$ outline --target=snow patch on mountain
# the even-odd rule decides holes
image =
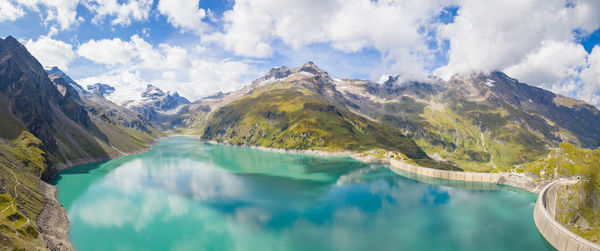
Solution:
[[[66,83],[67,83],[73,87],[79,94],[85,93],[86,92],[82,86],[81,86],[73,80],[65,73],[57,67],[55,66],[44,66],[44,69],[49,76],[51,75],[55,75],[60,77],[64,79]]]

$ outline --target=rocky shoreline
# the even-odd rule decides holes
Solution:
[[[68,235],[70,224],[67,216],[67,212],[57,198],[58,189],[53,185],[40,180],[39,188],[46,200],[45,208],[35,221],[40,231],[39,239],[44,243],[49,250],[56,251],[69,251],[74,250],[69,239]],[[118,152],[104,156],[98,157],[83,158],[60,163],[53,165],[58,171],[62,171],[74,166],[112,159],[118,158],[130,155],[145,153],[152,149],[150,147],[158,143],[155,142],[141,149],[125,152]]]
[[[39,239],[45,244],[48,249],[54,251],[64,250],[69,251],[74,250],[69,239],[68,230],[69,232],[69,221],[65,210],[56,197],[58,191],[56,187],[40,180],[39,188],[46,199],[46,204],[44,209],[37,219],[36,223],[40,231]]]

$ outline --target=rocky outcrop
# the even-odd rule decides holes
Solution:
[[[84,93],[86,92],[82,86],[81,86],[73,80],[65,73],[57,67],[55,66],[53,67],[45,67],[45,70],[49,76],[53,76],[53,75],[61,78],[72,87],[79,93]]]

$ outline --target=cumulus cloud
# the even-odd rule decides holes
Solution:
[[[25,14],[22,8],[18,6],[14,5],[14,4],[7,0],[3,0],[5,1],[0,1],[0,22],[7,21],[13,21],[21,17]]]
[[[365,0],[339,1],[332,0],[328,1],[275,1],[271,2],[254,0],[237,1],[233,9],[224,13],[225,29],[223,43],[237,53],[242,55],[259,56],[268,56],[268,50],[258,50],[262,53],[256,53],[252,50],[265,46],[276,38],[295,48],[311,43],[324,42],[332,42],[336,48],[350,52],[355,52],[365,47],[374,46],[378,48],[387,49],[393,46],[408,44],[415,45],[420,38],[417,28],[436,8],[442,6],[431,2],[427,3],[420,1],[407,1],[403,3],[392,1],[380,1],[376,2]],[[242,42],[249,42],[253,47],[243,47]]]
[[[598,91],[597,85],[592,82],[594,57],[586,52],[582,45],[577,42],[579,36],[589,35],[600,27],[600,16],[596,14],[600,7],[600,1],[592,1],[578,0],[574,1],[556,0],[496,0],[488,1],[466,0],[456,0],[458,10],[453,22],[439,25],[435,28],[439,42],[448,41],[449,47],[447,54],[448,62],[433,72],[443,78],[449,78],[452,74],[473,71],[489,72],[495,70],[500,70],[524,82],[593,103]]]
[[[59,25],[61,30],[67,29],[77,22],[77,6],[80,2],[77,0],[19,0],[19,4],[26,6],[28,9],[45,14],[44,21],[46,23],[55,22]]]
[[[578,96],[583,99],[597,106],[600,106],[600,96],[598,93],[600,90],[600,45],[596,45],[587,59],[588,64],[587,67],[582,70],[581,75],[581,79],[584,84],[582,88],[578,92]]]
[[[160,13],[161,14],[166,16],[169,23],[170,23],[175,27],[182,28],[182,29],[199,33],[208,29],[209,25],[203,21],[207,16],[207,12],[205,9],[199,8],[199,1],[195,0],[160,0],[157,8]]]
[[[166,91],[178,91],[188,98],[194,100],[218,91],[232,91],[250,83],[251,79],[259,74],[251,63],[242,60],[220,59],[212,59],[201,56],[195,46],[189,49],[179,46],[173,46],[166,44],[159,44],[155,46],[135,34],[128,42],[118,39],[91,40],[81,45],[78,50],[79,55],[107,67],[107,71],[99,75],[86,77],[78,80],[81,84],[86,85],[97,83],[107,83],[118,89],[110,98],[117,103],[121,104],[136,97],[145,90],[147,84],[150,83]]]
[[[91,40],[79,46],[77,52],[80,56],[88,59],[94,62],[109,65],[123,64],[127,63],[135,56],[135,52],[132,46],[129,42],[125,42],[118,38],[113,39]]]
[[[597,15],[589,13],[598,9],[596,5],[581,1],[573,2],[574,6],[570,6],[563,0],[494,0],[490,1],[460,0],[458,12],[454,22],[439,26],[439,39],[450,41],[450,48],[448,52],[449,61],[447,65],[437,70],[438,75],[447,78],[454,73],[476,70],[484,71],[501,70],[520,63],[528,55],[547,45],[542,43],[546,41],[567,42],[575,41],[573,30],[578,29],[589,32],[597,29],[599,24]]]
[[[588,54],[581,44],[577,44],[570,42],[543,41],[540,49],[529,54],[518,64],[509,67],[504,71],[509,75],[527,83],[534,83],[539,86],[556,91],[564,93],[568,93],[575,90],[563,89],[561,86],[572,83],[579,74],[579,69],[586,65],[586,58]]]
[[[78,17],[77,8],[80,3],[88,9],[94,16],[92,20],[95,24],[100,24],[106,17],[115,17],[109,22],[113,25],[128,25],[133,21],[139,21],[146,20],[152,7],[153,0],[129,0],[122,3],[116,0],[19,0],[14,4],[8,0],[0,1],[0,21],[9,20],[13,21],[25,15],[24,8],[28,10],[41,13],[45,24],[54,24],[51,22],[56,22],[62,31],[70,28],[75,24],[84,20],[81,16]]]
[[[76,58],[76,55],[73,49],[72,45],[59,40],[55,40],[47,36],[41,36],[37,41],[28,40],[25,45],[29,52],[45,66],[57,66],[62,69],[68,69],[68,64]]]
[[[139,21],[145,20],[147,19],[152,6],[153,0],[131,0],[124,3],[120,3],[116,0],[88,0],[83,3],[95,15],[92,21],[97,24],[101,23],[107,17],[114,17],[111,22],[112,26],[118,24],[124,26],[131,24],[132,20]]]
[[[556,40],[563,41],[569,38],[572,30],[569,26],[567,13],[557,5],[565,5],[564,1],[558,0],[543,1],[499,0],[488,1],[462,0],[454,22],[440,27],[439,32],[441,39],[448,39],[450,43],[449,58],[448,64],[439,70],[440,75],[447,78],[453,73],[475,70],[489,71],[502,69],[519,62],[523,56],[537,48],[543,40]]]
[[[429,1],[415,0],[282,0],[276,1],[254,0],[236,0],[228,11],[216,14],[206,8],[201,8],[198,0],[160,0],[155,4],[150,0],[6,0],[0,2],[0,20],[15,20],[24,15],[26,10],[39,11],[46,24],[51,23],[48,34],[27,47],[52,47],[56,52],[52,55],[46,52],[53,49],[39,49],[35,52],[41,60],[66,67],[75,55],[68,56],[68,45],[52,39],[53,35],[78,23],[77,6],[89,9],[92,23],[127,26],[136,21],[146,21],[152,15],[165,17],[168,23],[182,32],[196,35],[200,42],[195,44],[152,44],[145,40],[150,37],[147,27],[127,40],[96,38],[80,45],[75,54],[106,67],[105,77],[118,76],[139,84],[151,81],[163,86],[198,96],[217,91],[228,91],[248,83],[250,79],[258,74],[253,61],[243,59],[266,58],[275,62],[291,62],[301,54],[301,58],[352,57],[365,54],[372,62],[354,66],[349,61],[340,63],[343,72],[358,71],[374,80],[385,74],[394,75],[400,74],[403,79],[419,79],[432,73],[446,79],[454,73],[500,70],[524,82],[592,102],[597,96],[598,52],[587,53],[578,42],[580,38],[591,34],[600,27],[600,1],[578,0],[433,0]],[[440,14],[450,8],[457,8],[456,16],[442,22]]]
[[[183,69],[191,67],[191,63],[188,55],[187,50],[177,46],[170,46],[166,44],[160,44],[160,47],[164,53],[166,57],[165,56],[164,64],[171,68],[179,69]]]
[[[427,47],[427,28],[432,20],[444,7],[447,1],[440,0],[432,1],[408,1],[330,0],[324,1],[306,0],[298,1],[294,0],[280,1],[238,0],[232,9],[223,14],[223,30],[202,38],[204,43],[214,43],[222,45],[225,49],[238,55],[250,57],[269,57],[274,55],[273,43],[280,41],[295,49],[311,44],[328,44],[335,49],[347,53],[355,53],[365,49],[376,49],[383,54],[382,59],[390,70],[407,75],[420,76],[426,75],[424,70],[431,62],[434,51]]]

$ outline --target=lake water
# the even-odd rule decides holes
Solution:
[[[191,138],[174,137],[163,140],[147,153],[75,167],[61,173],[56,181],[59,200],[67,210],[71,226],[70,239],[77,250],[357,250],[542,250],[551,249],[536,229],[532,216],[536,196],[525,191],[504,187],[496,189],[465,183],[439,183],[444,185],[424,183],[398,175],[382,165],[365,164],[348,158],[270,152],[240,147],[209,144]]]

